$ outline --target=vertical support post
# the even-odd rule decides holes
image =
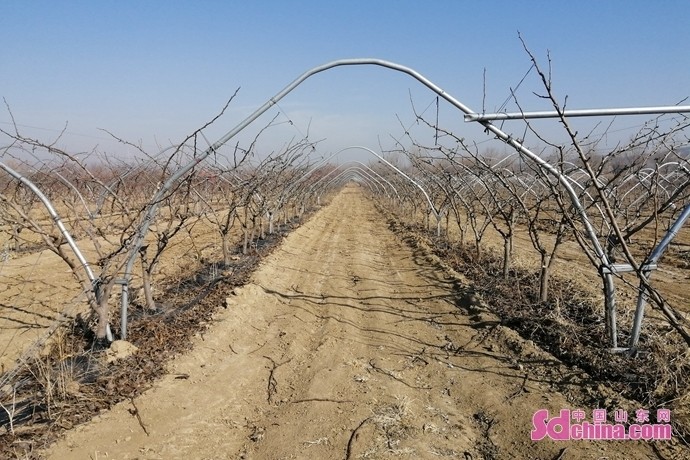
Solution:
[[[128,282],[126,279],[121,281],[121,312],[120,310],[121,318],[121,339],[126,341],[127,337],[128,311],[129,300],[128,297]]]
[[[690,216],[690,203],[682,211],[680,215],[657,246],[651,253],[646,262],[643,265],[642,274],[647,280],[651,275],[651,270],[644,270],[644,265],[648,266],[656,263],[663,254],[682,227],[686,221]],[[639,339],[646,301],[646,297],[645,289],[641,280],[639,288],[636,309],[629,343],[629,347],[633,349],[637,346]]]

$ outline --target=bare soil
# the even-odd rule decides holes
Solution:
[[[672,442],[530,441],[531,417],[537,409],[595,408],[594,404],[615,401],[617,406],[632,412],[638,405],[623,399],[579,369],[570,368],[505,326],[472,296],[471,290],[422,247],[412,248],[393,233],[375,207],[357,187],[347,187],[309,221],[286,238],[280,248],[263,261],[250,283],[227,294],[226,308],[215,313],[212,326],[194,339],[192,350],[169,361],[165,376],[144,394],[114,406],[87,423],[74,428],[42,454],[51,459],[209,459],[446,458],[477,459],[690,458],[690,453]]]
[[[0,373],[13,368],[19,358],[37,342],[44,340],[60,318],[66,323],[75,318],[77,314],[89,311],[86,296],[65,262],[41,244],[18,253],[8,253],[12,256],[0,262]],[[221,243],[217,230],[206,219],[191,219],[182,231],[171,240],[154,275],[156,281],[162,281],[154,284],[154,294],[158,299],[162,293],[157,287],[183,280],[186,275],[199,269],[202,261],[218,259],[218,254]],[[94,243],[87,238],[77,241],[89,261],[97,259]],[[140,273],[135,269],[132,293],[136,295],[141,287]],[[229,237],[231,241],[239,240],[241,235],[240,225],[236,225]],[[111,246],[103,238],[97,238],[98,243],[104,248]],[[113,307],[112,318],[118,318],[117,307]],[[119,299],[113,298],[112,305],[118,305]],[[155,226],[149,237],[154,239]],[[0,244],[2,238],[7,235],[0,232]]]

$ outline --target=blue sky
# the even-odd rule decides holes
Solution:
[[[206,133],[213,142],[304,71],[335,59],[362,57],[381,58],[414,68],[471,108],[480,111],[484,100],[487,111],[498,110],[531,65],[518,38],[518,32],[545,66],[547,50],[551,52],[554,88],[560,97],[568,96],[569,108],[673,105],[690,95],[690,1],[607,1],[345,1],[35,1],[3,0],[0,4],[0,96],[5,98],[24,133],[50,142],[69,123],[59,146],[76,151],[97,149],[120,156],[130,154],[98,128],[106,129],[153,152],[178,141],[213,117],[237,88],[241,89],[226,115]],[[249,139],[276,114],[281,125],[266,131],[259,146],[269,152],[310,129],[310,138],[321,139],[322,154],[355,144],[387,149],[403,132],[398,119],[425,143],[429,133],[415,124],[409,97],[418,108],[435,119],[435,96],[409,77],[376,67],[338,68],[309,79],[237,138]],[[480,128],[462,122],[460,112],[441,104],[439,124],[469,139],[486,140]],[[531,93],[539,89],[533,73],[516,92],[525,111],[550,108]],[[618,135],[625,137],[641,119],[617,120]],[[2,106],[0,126],[9,130],[9,113]],[[544,122],[539,128],[556,133],[556,127]],[[482,92],[486,68],[486,98]]]

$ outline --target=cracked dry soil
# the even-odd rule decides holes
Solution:
[[[419,250],[413,250],[389,229],[383,216],[357,186],[348,186],[306,223],[287,237],[279,248],[261,264],[248,285],[228,293],[227,308],[218,311],[209,330],[195,338],[193,351],[168,363],[168,374],[133,402],[126,401],[70,432],[43,454],[49,459],[332,459],[381,458],[540,459],[657,458],[649,442],[530,441],[531,416],[538,409],[578,408],[596,386],[580,371],[569,368],[506,328],[480,306],[460,308],[464,287]]]

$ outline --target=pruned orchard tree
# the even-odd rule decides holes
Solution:
[[[543,70],[536,57],[524,46],[539,76],[545,92],[542,97],[550,102],[559,115],[558,119],[570,141],[567,151],[579,168],[585,172],[583,188],[587,189],[597,206],[601,207],[603,224],[609,231],[601,236],[608,253],[616,260],[622,261],[630,267],[646,297],[661,311],[671,325],[690,346],[690,335],[687,330],[688,320],[673,307],[650,282],[650,270],[645,268],[646,258],[649,254],[648,250],[635,251],[632,246],[632,236],[646,232],[654,236],[649,241],[653,247],[657,244],[661,227],[665,221],[667,230],[678,214],[690,201],[690,179],[687,156],[682,154],[681,147],[688,144],[687,130],[690,125],[688,117],[680,116],[663,125],[658,117],[645,124],[628,142],[606,152],[595,154],[594,149],[604,134],[595,139],[586,136],[582,139],[573,128],[563,108],[567,102],[561,103],[555,95],[551,79],[550,58],[548,70]],[[598,267],[598,258],[591,244],[585,237],[578,222],[571,221],[577,241],[590,260]],[[642,195],[633,200],[628,188],[633,188],[631,177],[637,177],[639,185],[633,187]],[[614,271],[614,275],[624,281],[624,277]]]
[[[70,268],[71,273],[89,296],[89,304],[96,320],[95,332],[97,339],[103,341],[109,333],[109,317],[114,287],[119,283],[146,210],[151,206],[164,204],[162,212],[157,213],[154,225],[159,230],[154,240],[145,244],[139,253],[144,283],[147,288],[147,305],[154,306],[149,284],[156,266],[172,237],[185,228],[188,222],[198,218],[191,200],[193,189],[199,185],[194,179],[195,171],[183,178],[157,203],[150,201],[162,181],[168,177],[184,162],[196,155],[196,135],[223,114],[232,100],[232,97],[216,117],[203,127],[189,135],[178,145],[167,148],[154,156],[140,150],[145,159],[125,166],[111,156],[95,151],[75,154],[57,147],[57,140],[48,143],[23,135],[15,123],[13,131],[0,131],[11,142],[3,148],[1,161],[13,161],[26,177],[33,177],[54,201],[61,220],[70,223],[71,231],[92,262],[87,264],[68,248],[63,233],[54,225],[55,219],[35,206],[35,199],[22,199],[30,196],[19,182],[2,181],[7,185],[13,183],[16,190],[22,190],[21,194],[9,195],[7,187],[0,198],[3,204],[2,215],[4,222],[15,226],[17,235],[23,234],[24,243],[41,241],[42,246],[59,256]],[[156,249],[148,254],[152,242]]]

